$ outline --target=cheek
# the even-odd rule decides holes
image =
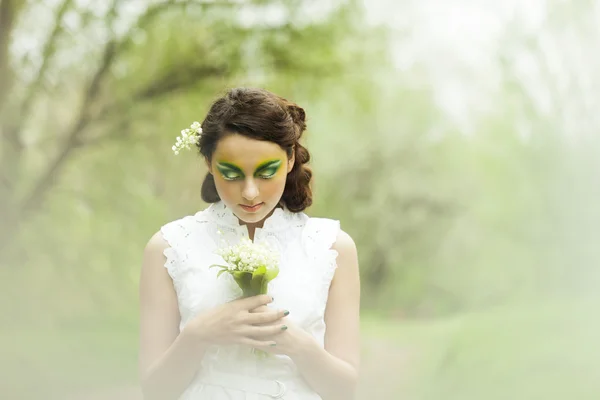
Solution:
[[[261,186],[261,195],[265,196],[276,195],[280,195],[283,191],[285,187],[286,179],[285,169],[283,174],[279,172],[270,180],[263,182]]]
[[[235,193],[239,192],[239,189],[234,185],[230,184],[230,182],[223,181],[222,179],[216,177],[215,181],[215,185],[219,194],[220,197],[224,200],[235,196]]]

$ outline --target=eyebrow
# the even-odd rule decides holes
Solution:
[[[225,168],[233,170],[242,174],[243,174],[243,171],[238,167],[233,164],[225,162],[218,162],[217,166],[220,167],[225,167]]]
[[[255,173],[258,172],[262,171],[269,168],[270,167],[274,166],[278,166],[281,164],[281,160],[277,159],[278,160],[272,160],[266,161],[260,164],[256,167]],[[217,165],[219,167],[224,167],[239,173],[243,175],[243,171],[237,166],[233,164],[226,162],[218,162]]]
[[[278,166],[281,164],[281,160],[277,159],[278,160],[272,160],[266,161],[262,163],[256,168],[255,172],[259,172],[269,168],[269,167],[273,166]]]

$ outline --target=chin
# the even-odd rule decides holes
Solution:
[[[236,206],[235,211],[236,216],[241,220],[246,223],[257,223],[261,221],[270,213],[272,209],[265,203],[258,212],[252,213],[246,212],[238,205]]]

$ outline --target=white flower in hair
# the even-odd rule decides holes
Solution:
[[[175,155],[178,155],[181,150],[186,149],[190,149],[190,146],[197,144],[199,140],[202,133],[201,123],[194,121],[190,127],[181,131],[181,136],[176,137],[176,143],[171,147]]]

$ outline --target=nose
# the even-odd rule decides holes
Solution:
[[[258,196],[259,192],[258,188],[253,178],[248,178],[245,182],[243,190],[242,195],[246,200],[251,201],[252,201]]]

